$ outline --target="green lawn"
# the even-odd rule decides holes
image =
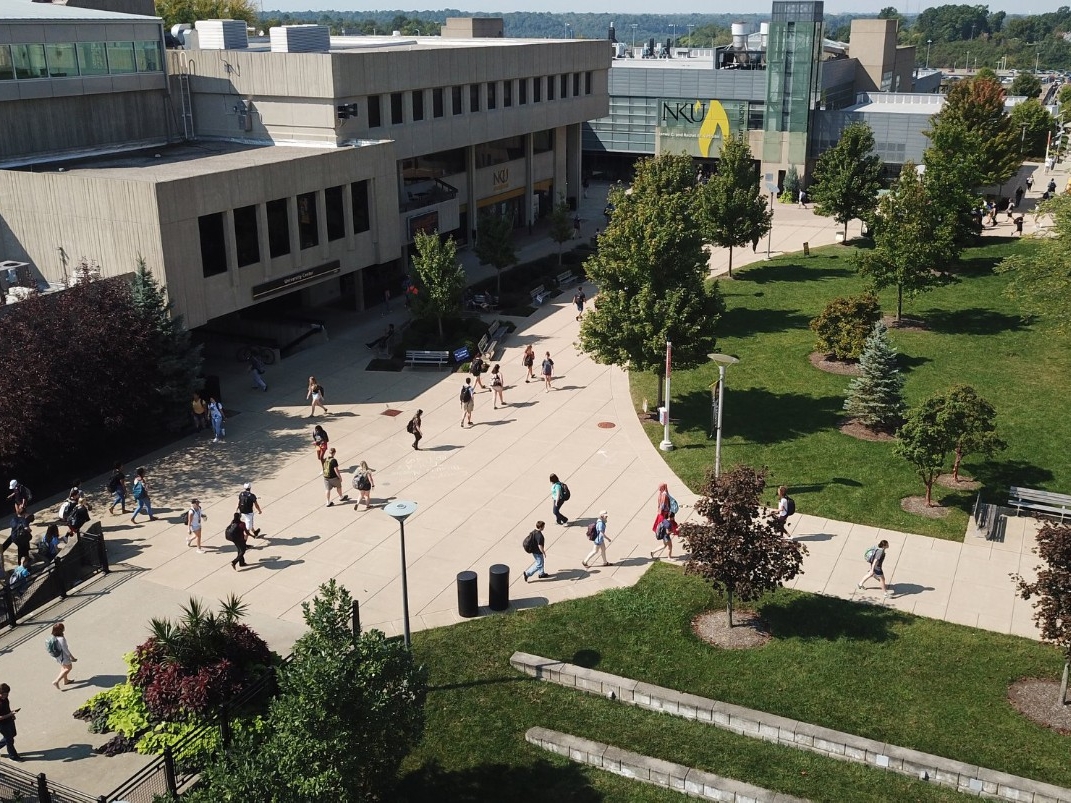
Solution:
[[[836,431],[849,378],[820,372],[807,361],[816,343],[807,325],[833,297],[863,291],[864,283],[850,267],[851,247],[834,246],[816,251],[810,259],[795,255],[741,269],[721,283],[728,309],[718,327],[719,349],[742,360],[728,369],[726,402],[723,414],[722,466],[739,463],[770,466],[773,485],[788,484],[799,512],[953,539],[962,539],[974,493],[935,488],[935,499],[953,510],[945,520],[924,519],[901,511],[900,498],[923,493],[923,486],[907,463],[893,455],[891,444],[858,441]],[[991,241],[964,254],[958,282],[905,301],[905,316],[923,319],[928,331],[891,331],[906,377],[905,393],[909,406],[956,383],[968,383],[996,406],[998,429],[1010,447],[989,462],[979,456],[967,457],[962,471],[982,481],[984,499],[1003,503],[1012,484],[1071,493],[1071,459],[1059,410],[1066,408],[1065,389],[1071,370],[1071,338],[1058,338],[1038,323],[1023,324],[1016,303],[1002,294],[1008,280],[992,271],[1003,256],[1034,245],[1029,241]],[[673,440],[678,449],[666,456],[668,464],[695,490],[714,458],[710,429],[710,385],[718,377],[714,365],[673,373]],[[632,395],[638,407],[646,397],[653,407],[657,394],[654,375],[632,377]],[[895,290],[880,294],[885,313],[895,312]],[[661,426],[647,428],[654,443],[661,441]]]
[[[1005,702],[1008,683],[1022,676],[1057,678],[1062,664],[1056,651],[1031,641],[912,616],[889,609],[789,591],[774,594],[759,608],[776,637],[762,649],[728,652],[706,646],[691,634],[689,623],[696,613],[721,604],[707,586],[670,565],[654,565],[636,587],[519,613],[491,617],[414,635],[414,650],[429,668],[428,729],[422,746],[405,763],[400,801],[678,801],[678,795],[570,763],[524,743],[526,729],[537,724],[819,801],[953,801],[958,793],[896,775],[758,741],[692,722],[632,708],[519,675],[507,662],[515,650],[571,661],[642,680],[1061,785],[1071,785],[1071,738],[1037,727],[1021,717]]]

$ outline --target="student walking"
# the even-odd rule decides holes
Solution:
[[[541,369],[543,378],[545,383],[545,392],[548,392],[553,389],[551,384],[554,367],[554,363],[548,350],[545,354]]]
[[[324,484],[326,492],[326,506],[330,508],[334,504],[331,498],[331,491],[335,490],[340,502],[348,499],[348,495],[343,495],[342,490],[342,480],[337,459],[335,457],[336,451],[334,448],[330,448],[323,463],[323,472]]]
[[[207,406],[214,434],[213,443],[223,442],[225,436],[225,426],[224,428],[225,417],[222,404],[210,396],[209,401]]]
[[[472,414],[474,407],[473,390],[471,377],[466,377],[465,382],[460,391],[460,402],[462,410],[461,427],[464,428],[467,420],[468,426],[473,426],[472,419]]]
[[[498,409],[499,405],[506,406],[503,395],[505,386],[503,376],[501,372],[499,364],[495,364],[492,368],[491,373],[491,386],[494,396],[494,409]]]
[[[135,507],[131,519],[131,523],[137,523],[136,518],[139,513],[143,511],[148,514],[150,521],[155,521],[156,519],[152,512],[151,500],[144,467],[138,467],[135,472],[135,476],[132,487],[132,493],[135,503]]]
[[[778,506],[776,511],[771,515],[770,519],[772,527],[779,533],[787,536],[787,532],[786,527],[788,518],[794,513],[794,503],[791,498],[787,495],[787,486],[781,485],[778,489]]]
[[[477,351],[471,361],[470,366],[470,371],[473,381],[473,391],[477,385],[482,389],[486,389],[481,380],[481,375],[486,369],[486,365],[482,357],[481,353]]]
[[[247,550],[247,542],[248,532],[241,518],[241,514],[236,511],[233,515],[232,521],[227,527],[225,533],[225,538],[234,544],[237,551],[237,555],[231,562],[232,569],[237,571],[239,567],[245,568],[248,565],[245,561],[245,554]]]
[[[668,491],[668,485],[662,482],[658,487],[658,492],[656,502],[657,509],[656,518],[652,527],[652,532],[657,532],[662,520],[666,518],[672,513],[676,514],[678,507],[677,502]]]
[[[370,492],[375,486],[373,472],[368,465],[367,462],[362,460],[353,481],[353,486],[359,493],[359,498],[357,502],[354,506],[354,510],[358,510],[363,501],[366,510],[371,507],[370,498]]]
[[[127,497],[125,482],[126,476],[122,469],[122,463],[116,463],[111,477],[107,485],[107,490],[113,495],[112,502],[109,508],[109,514],[114,515],[114,507],[118,504],[121,508],[121,514],[125,514],[128,512],[125,506],[126,495]]]
[[[423,436],[421,430],[423,410],[419,409],[407,425],[406,429],[408,433],[412,434],[414,438],[412,446],[413,450],[419,450],[419,443]]]
[[[251,490],[251,483],[244,483],[242,492],[239,493],[236,511],[240,516],[243,523],[250,534],[254,537],[259,537],[260,529],[255,527],[255,520],[254,511],[257,513],[262,513],[257,497]]]
[[[267,392],[268,388],[263,378],[265,371],[264,365],[255,354],[250,356],[249,361],[249,369],[253,382],[253,389]]]
[[[315,425],[313,435],[313,441],[318,463],[322,465],[325,455],[329,445],[329,440],[328,435],[321,425]]]
[[[209,426],[209,419],[206,404],[199,393],[194,392],[191,403],[191,415],[195,428],[196,432],[200,432]]]
[[[73,663],[77,661],[71,652],[65,636],[65,626],[61,621],[53,625],[49,645],[49,651],[60,665],[61,671],[52,684],[57,690],[61,689],[61,681],[64,686],[73,683],[68,677],[73,667]]]
[[[527,369],[526,383],[535,378],[534,371],[534,364],[535,356],[533,346],[529,343],[525,349],[522,359],[522,365]]]
[[[602,562],[601,566],[611,566],[613,564],[607,560],[606,550],[606,546],[612,542],[610,538],[606,535],[606,531],[608,512],[604,510],[599,513],[597,521],[593,525],[595,529],[592,549],[582,562],[583,567],[588,569],[590,563],[597,555],[601,556]]]
[[[575,320],[580,321],[583,315],[586,299],[586,295],[583,290],[583,286],[579,286],[573,298],[573,302],[577,311],[577,315],[575,316]]]
[[[5,747],[9,758],[14,761],[19,762],[24,761],[15,747],[15,740],[17,733],[15,721],[16,715],[21,709],[12,709],[9,701],[10,687],[7,683],[0,683],[0,737],[0,746]]]
[[[323,387],[317,381],[315,376],[310,376],[309,381],[307,395],[306,399],[311,402],[309,417],[313,416],[318,405],[325,415],[329,413],[324,403],[325,394]]]
[[[663,551],[668,550],[668,558],[673,559],[673,538],[677,536],[679,532],[679,528],[675,520],[675,512],[669,512],[667,516],[660,521],[656,529],[656,539],[662,543],[662,547],[650,553],[652,559],[658,559]]]
[[[536,576],[541,579],[553,577],[545,572],[546,547],[543,532],[546,523],[540,520],[536,522],[535,527],[524,540],[522,546],[533,558],[533,562],[523,573],[525,582],[529,581],[532,576]]]
[[[569,519],[561,513],[561,505],[570,498],[570,492],[567,485],[559,479],[557,475],[552,473],[549,477],[551,487],[552,511],[557,524],[564,525],[568,523]]]
[[[1023,234],[1024,216],[1020,215],[1014,219],[1014,225],[1016,234],[1021,238]]]
[[[883,562],[886,555],[886,551],[889,547],[888,541],[883,539],[878,544],[872,551],[868,549],[870,569],[866,575],[861,579],[857,585],[857,590],[864,590],[864,583],[872,577],[877,579],[885,596],[890,596],[883,571]]]
[[[205,551],[202,547],[202,521],[208,517],[201,509],[199,500],[195,498],[191,500],[191,506],[186,515],[186,521],[188,528],[188,535],[186,541],[186,546],[189,547],[196,541],[197,552],[203,555]]]

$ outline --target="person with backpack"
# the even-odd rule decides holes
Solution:
[[[501,372],[499,364],[495,364],[491,370],[491,386],[494,396],[494,409],[498,409],[500,402],[503,407],[507,405],[504,400],[504,378]]]
[[[12,529],[8,537],[0,547],[0,564],[2,564],[2,555],[11,544],[15,544],[17,551],[17,558],[19,562],[30,556],[30,547],[32,543],[32,533],[28,522],[25,518],[15,517],[12,522]],[[52,524],[49,529],[55,528],[58,535],[58,525]]]
[[[553,389],[551,384],[554,368],[554,364],[549,351],[545,353],[545,357],[542,363],[541,371],[545,384],[545,392],[548,392]]]
[[[591,550],[582,562],[583,568],[588,568],[591,561],[598,555],[602,558],[602,566],[609,566],[614,565],[607,560],[606,547],[612,541],[606,534],[608,512],[603,510],[598,515],[596,522],[589,526],[589,538],[593,544]]]
[[[255,520],[254,511],[257,513],[262,513],[256,496],[251,490],[251,483],[246,482],[243,487],[243,491],[239,493],[236,510],[241,516],[241,518],[248,532],[254,537],[259,537],[260,532],[259,528],[255,528]]]
[[[38,541],[38,554],[46,563],[51,562],[58,555],[60,540],[58,524],[53,523],[49,524],[43,537]]]
[[[651,530],[657,534],[660,525],[664,519],[668,517],[670,513],[676,514],[678,510],[678,504],[674,498],[669,494],[667,483],[662,483],[658,486],[657,503],[657,511],[656,518]]]
[[[126,476],[122,469],[122,463],[116,463],[112,475],[108,482],[107,487],[108,492],[113,495],[112,502],[108,510],[110,515],[115,515],[114,508],[117,504],[121,507],[120,514],[126,514],[125,500],[127,495],[125,483]]]
[[[486,389],[481,380],[481,375],[486,369],[486,365],[482,358],[481,352],[477,351],[472,359],[470,363],[470,370],[473,380],[473,391],[477,385],[482,389]]]
[[[469,426],[473,426],[472,418],[472,414],[474,407],[473,389],[471,377],[466,377],[464,384],[461,389],[460,394],[460,402],[462,410],[461,427],[464,428],[466,424],[466,419]]]
[[[21,559],[19,563],[8,578],[8,582],[12,592],[20,596],[27,588],[30,575],[31,560],[28,556]]]
[[[81,527],[90,521],[91,518],[88,506],[83,496],[80,493],[79,496],[65,519],[65,522],[69,529],[66,538],[68,538],[72,535],[79,536]]]
[[[229,523],[225,531],[225,538],[236,546],[237,555],[231,562],[232,569],[237,571],[239,567],[245,568],[247,564],[244,557],[247,550],[247,539],[249,535],[245,525],[242,520],[242,514],[236,511],[233,515],[232,522]]]
[[[887,598],[890,594],[887,587],[885,576],[883,572],[883,562],[886,555],[886,551],[889,547],[888,541],[883,539],[878,543],[877,547],[873,547],[867,550],[864,556],[871,566],[868,572],[857,584],[857,590],[864,590],[864,583],[872,577],[878,579],[882,591]]]
[[[209,401],[207,406],[214,435],[213,443],[218,443],[223,441],[225,437],[225,418],[223,405],[210,395]]]
[[[576,320],[580,321],[584,313],[584,308],[586,300],[586,295],[584,292],[582,285],[578,287],[573,299],[573,302],[577,311]]]
[[[323,463],[323,472],[324,484],[326,491],[326,506],[330,508],[334,504],[331,498],[331,490],[335,490],[340,502],[348,499],[348,495],[343,495],[342,490],[342,481],[338,462],[335,456],[336,452],[335,448],[330,448]]]
[[[535,356],[533,346],[530,344],[527,344],[522,359],[522,366],[526,368],[527,374],[525,382],[528,383],[535,378],[534,371],[534,364]]]
[[[321,425],[314,426],[313,439],[314,445],[319,465],[322,465],[325,455],[329,445],[329,436]]]
[[[328,410],[324,404],[325,393],[323,387],[317,381],[315,376],[310,376],[308,386],[307,395],[306,399],[311,402],[309,417],[313,417],[317,406],[321,408],[324,414],[328,414]]]
[[[24,485],[18,482],[17,479],[12,479],[9,484],[9,490],[12,492],[8,495],[7,499],[12,501],[16,515],[24,515],[24,510],[32,500],[32,492]]]
[[[249,371],[252,377],[253,383],[252,389],[266,392],[268,388],[263,378],[265,371],[264,365],[261,361],[255,354],[251,354],[249,361]]]
[[[522,548],[533,557],[533,563],[523,573],[525,582],[529,581],[532,576],[536,576],[540,579],[547,579],[553,576],[545,572],[546,547],[543,532],[546,523],[541,520],[536,522],[535,529],[528,534],[522,543]]]
[[[143,511],[147,513],[150,521],[155,521],[156,519],[152,512],[151,500],[145,474],[145,470],[142,466],[135,470],[135,477],[132,486],[132,494],[136,504],[130,522],[136,524],[136,518],[139,513]]]
[[[15,721],[16,715],[21,709],[12,709],[9,701],[10,687],[7,683],[0,683],[0,737],[0,747],[5,747],[9,758],[14,761],[19,762],[23,761],[14,744],[17,733]]]
[[[191,506],[186,515],[186,521],[188,528],[188,535],[186,541],[187,547],[190,547],[195,540],[196,542],[197,552],[201,554],[206,553],[202,546],[202,521],[208,517],[201,509],[199,500],[195,498],[191,500]]]
[[[795,513],[795,504],[793,499],[787,495],[787,486],[781,485],[778,489],[778,508],[771,516],[770,521],[774,529],[782,535],[787,535],[787,531],[786,527],[788,518]]]
[[[359,493],[359,498],[357,502],[354,506],[354,510],[358,510],[363,501],[366,510],[371,508],[370,497],[370,492],[375,487],[373,473],[366,461],[362,460],[355,475],[353,482],[353,486]]]
[[[567,485],[559,479],[557,475],[552,473],[549,477],[551,488],[552,509],[557,525],[564,525],[568,523],[569,519],[561,513],[561,507],[564,502],[568,501],[571,495]]]
[[[675,512],[671,511],[659,522],[655,534],[656,539],[662,543],[662,547],[650,553],[652,559],[658,559],[663,551],[668,550],[668,558],[673,559],[673,537],[677,536],[679,532],[679,528],[675,520]]]
[[[47,640],[46,645],[48,651],[61,667],[61,671],[52,684],[57,690],[61,690],[61,681],[64,686],[72,683],[68,676],[77,660],[71,652],[65,636],[65,626],[61,621],[53,625],[51,638]]]
[[[421,430],[423,410],[418,409],[416,413],[406,426],[406,431],[413,436],[414,440],[412,446],[413,450],[419,450],[419,443],[423,436]]]

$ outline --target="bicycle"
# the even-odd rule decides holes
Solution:
[[[271,349],[255,345],[244,345],[239,347],[236,353],[236,359],[240,362],[248,362],[254,355],[263,365],[273,365],[275,362],[275,352]]]

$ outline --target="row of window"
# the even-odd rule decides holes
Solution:
[[[0,45],[0,81],[126,74],[163,71],[160,41],[95,42]]]
[[[198,217],[203,276],[207,277],[227,272],[227,256],[224,213],[218,212]],[[232,210],[238,268],[259,263],[261,258],[257,205],[251,205]],[[294,245],[290,241],[289,198],[282,198],[266,202],[269,256],[273,259],[290,254]],[[297,247],[302,250],[318,246],[320,242],[317,196],[320,190],[296,195],[298,240]],[[329,242],[343,239],[346,235],[344,197],[345,185],[324,188],[326,236]],[[352,207],[352,230],[355,235],[370,230],[368,180],[349,184]]]
[[[449,108],[451,116],[478,112],[523,105],[592,94],[593,90],[593,74],[589,71],[584,73],[572,73],[504,81],[451,86],[392,93],[387,97],[390,125],[400,125],[406,122],[405,105],[408,98],[410,120],[416,122],[427,118],[428,113],[426,93],[430,92],[430,114],[433,119],[445,117]],[[383,95],[372,95],[367,98],[368,128],[378,128],[384,124]]]

